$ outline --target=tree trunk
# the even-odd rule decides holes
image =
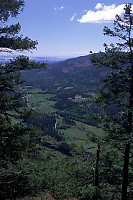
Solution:
[[[129,161],[130,147],[130,143],[127,143],[125,149],[124,160],[123,175],[122,191],[122,200],[127,200],[127,194],[128,180],[128,175]]]
[[[100,146],[98,143],[98,146],[96,158],[96,162],[95,175],[95,181],[94,185],[97,187],[97,191],[95,199],[96,200],[100,199],[99,198],[99,190],[98,192],[99,186],[99,166],[100,152]]]

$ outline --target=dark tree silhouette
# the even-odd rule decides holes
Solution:
[[[115,44],[117,45],[112,44],[109,46],[106,44],[104,44],[105,49],[105,53],[100,52],[98,55],[94,54],[91,59],[94,64],[98,66],[102,66],[106,68],[108,72],[107,75],[99,89],[99,95],[95,102],[102,102],[102,112],[101,117],[99,113],[99,115],[103,120],[103,127],[109,134],[108,139],[112,139],[117,141],[117,145],[125,146],[125,152],[123,170],[122,196],[122,200],[127,200],[128,196],[127,191],[128,183],[129,157],[130,151],[130,147],[132,143],[132,133],[133,111],[133,48],[133,40],[132,36],[133,28],[133,23],[132,4],[126,4],[124,8],[124,13],[122,17],[116,15],[116,19],[114,22],[114,30],[110,30],[108,27],[104,26],[104,34],[112,37],[116,37],[120,40]],[[109,115],[109,109],[112,112]]]

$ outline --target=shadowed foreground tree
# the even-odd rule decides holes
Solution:
[[[132,128],[133,118],[133,23],[132,4],[126,4],[124,8],[124,13],[122,17],[116,15],[116,19],[114,22],[114,30],[110,30],[108,27],[104,26],[104,34],[112,37],[116,37],[120,40],[115,44],[117,45],[112,44],[109,46],[106,44],[104,44],[105,49],[105,53],[100,52],[99,54],[94,54],[91,59],[94,64],[101,67],[105,67],[107,70],[107,74],[100,87],[99,88],[99,94],[95,101],[98,103],[102,103],[102,107],[101,111],[98,116],[101,118],[103,127],[108,133],[108,141],[114,141],[111,143],[115,143],[115,146],[119,148],[124,154],[123,164],[123,168],[122,195],[121,199],[124,200],[131,199],[131,187],[127,190],[129,184],[129,177],[130,155],[130,151],[132,147],[132,142],[133,132]],[[125,151],[123,148],[125,145]]]
[[[31,111],[25,99],[21,94],[20,85],[22,83],[21,76],[21,71],[24,70],[38,68],[44,68],[46,64],[42,63],[29,62],[29,57],[19,56],[4,64],[0,63],[0,199],[14,199],[18,196],[24,195],[29,190],[30,186],[25,184],[28,183],[30,170],[28,166],[30,162],[30,159],[34,159],[35,155],[35,135],[33,131],[21,122],[23,118],[28,116]],[[0,0],[0,19],[1,23],[0,30],[0,52],[6,52],[19,51],[36,49],[37,41],[33,41],[27,37],[23,38],[23,36],[18,34],[21,28],[20,24],[10,25],[6,26],[6,23],[10,17],[16,17],[23,9],[24,5],[24,1],[20,0]],[[32,164],[29,165],[32,167]]]

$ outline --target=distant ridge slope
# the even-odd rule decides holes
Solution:
[[[61,62],[51,65],[59,69],[59,67],[61,71],[65,73],[68,73],[75,70],[77,69],[75,68],[86,67],[92,66],[92,64],[90,60],[90,56],[92,55],[85,55],[87,56],[82,56],[74,58],[66,59],[68,60],[62,61]],[[51,69],[51,66],[50,67]]]
[[[100,84],[100,80],[104,77],[105,71],[103,68],[98,68],[91,63],[90,58],[91,55],[87,55],[85,56],[81,56],[76,58],[72,58],[56,63],[49,63],[47,66],[46,70],[42,71],[38,70],[26,71],[22,73],[22,77],[25,81],[25,85],[32,86],[32,88],[39,88],[48,93],[56,93],[63,89],[63,88],[70,87],[77,91],[79,93],[86,93],[90,92],[93,93],[96,91],[96,87]]]

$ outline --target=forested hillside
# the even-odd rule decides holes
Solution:
[[[25,81],[24,86],[25,86],[31,89],[26,91],[29,93],[36,93],[35,89],[39,89],[39,94],[47,95],[46,94],[52,95],[52,98],[49,99],[53,105],[54,110],[58,110],[58,112],[65,110],[65,116],[68,112],[69,117],[73,119],[79,119],[87,122],[88,114],[91,110],[88,105],[90,98],[96,94],[98,85],[100,84],[101,79],[103,79],[105,73],[105,69],[101,68],[97,69],[96,67],[92,65],[89,59],[89,56],[79,57],[80,58],[70,59],[56,64],[48,65],[45,71],[38,71],[34,70],[31,72],[26,71],[22,73],[22,77]],[[93,124],[92,120],[87,123]],[[32,99],[31,102],[32,104]]]
[[[133,41],[132,37],[133,26],[132,19],[131,4],[125,4],[123,19],[118,15],[114,24],[115,29],[113,31],[106,27],[104,29],[104,34],[109,36],[118,37],[121,41],[115,45],[111,44],[111,47],[104,43],[105,52],[69,59],[62,61],[56,60],[56,62],[44,62],[43,58],[30,59],[26,56],[14,56],[14,58],[0,63],[0,199],[5,200],[20,200],[41,199],[47,200],[51,199],[60,200],[133,200],[133,169],[132,144],[133,132],[132,128],[133,110]],[[18,1],[14,0],[8,1],[2,0],[0,3],[0,19],[1,23],[0,32],[0,46],[2,52],[24,51],[36,49],[37,42],[30,39],[19,34],[21,27],[19,23],[14,25],[9,25],[8,18],[15,17],[23,10],[24,4],[23,0]]]

